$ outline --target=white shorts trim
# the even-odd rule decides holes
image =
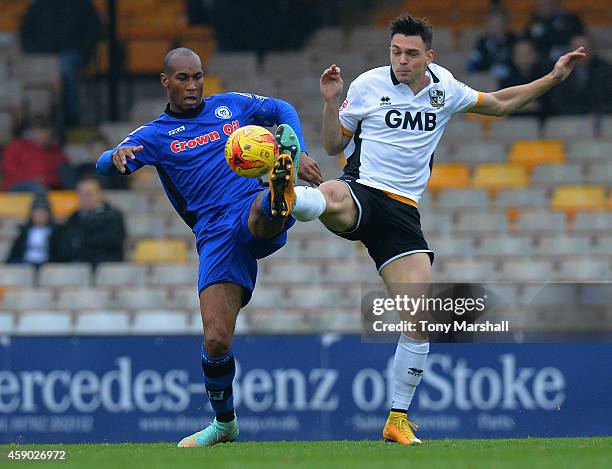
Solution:
[[[398,255],[394,256],[383,263],[379,269],[378,268],[378,273],[380,274],[383,268],[390,263],[402,257],[417,253],[433,253],[433,251],[431,250],[420,249],[418,250],[414,250],[398,254]]]
[[[337,180],[342,182],[346,185],[349,190],[354,201],[358,209],[358,217],[357,222],[354,228],[348,231],[339,232],[335,231],[333,231],[334,233],[339,234],[349,234],[354,232],[360,227],[362,216],[362,208],[359,201],[355,195],[347,181],[345,181],[341,179],[337,179]]]

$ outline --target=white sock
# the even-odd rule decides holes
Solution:
[[[299,221],[306,222],[314,220],[324,213],[326,206],[325,197],[319,189],[305,186],[295,186],[296,200],[292,212],[293,217]]]
[[[429,342],[416,340],[409,337],[402,333],[400,337],[394,358],[393,365],[393,396],[392,408],[395,409],[407,410],[414,396],[417,385],[420,383],[429,351]]]

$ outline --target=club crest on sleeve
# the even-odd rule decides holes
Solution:
[[[230,110],[227,106],[220,106],[215,109],[215,116],[219,118],[220,119],[229,119],[232,115],[231,111]]]
[[[434,108],[440,108],[444,106],[445,104],[445,91],[440,89],[433,89],[429,91],[430,102],[431,104]]]

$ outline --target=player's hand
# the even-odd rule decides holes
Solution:
[[[575,66],[578,62],[586,57],[586,49],[583,47],[579,47],[579,48],[560,57],[556,63],[552,72],[553,77],[558,81],[562,81],[568,78]]]
[[[319,186],[324,180],[322,176],[321,171],[318,165],[315,160],[311,158],[306,154],[302,153],[299,163],[299,168],[298,177],[303,180],[315,186]]]
[[[342,92],[343,88],[343,81],[340,75],[341,69],[335,64],[333,64],[324,71],[320,79],[320,91],[325,101],[337,100]]]
[[[132,160],[136,159],[135,153],[137,153],[143,150],[143,146],[126,146],[120,148],[114,152],[112,157],[112,161],[114,165],[121,174],[125,173],[126,169],[126,163],[128,158]]]

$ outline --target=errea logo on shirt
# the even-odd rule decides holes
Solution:
[[[175,129],[168,131],[168,135],[171,136],[176,134],[180,132],[185,130],[186,129],[184,125],[181,126]]]

